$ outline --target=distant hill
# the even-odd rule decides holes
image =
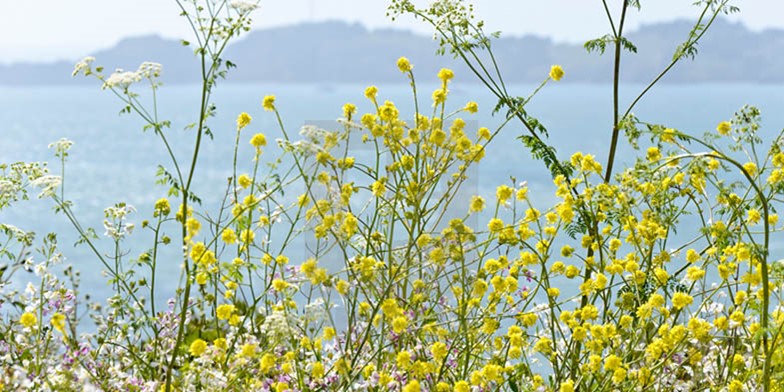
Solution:
[[[342,82],[368,83],[373,82],[404,81],[394,65],[398,56],[406,56],[414,63],[416,74],[420,79],[433,80],[433,75],[442,67],[453,67],[460,76],[470,72],[460,63],[447,56],[435,56],[437,45],[430,37],[393,29],[369,30],[359,25],[340,22],[324,22],[253,31],[228,47],[225,57],[239,66],[229,74],[229,82],[323,83]],[[700,44],[697,60],[680,63],[662,82],[675,83],[731,82],[784,83],[784,30],[750,31],[743,26],[718,19]],[[611,80],[611,52],[602,56],[587,53],[582,45],[553,43],[550,39],[533,36],[503,37],[493,42],[494,52],[507,82],[540,82],[552,64],[561,64],[567,71],[565,82],[605,83]],[[154,61],[164,64],[164,83],[185,83],[197,81],[197,63],[191,48],[182,46],[178,41],[152,36],[142,36],[122,40],[115,47],[90,54],[108,69],[121,68],[133,70],[143,61]],[[638,54],[624,56],[622,80],[626,82],[648,82],[668,64],[677,45],[685,39],[691,24],[685,20],[644,26],[627,37],[638,47]],[[75,60],[50,63],[22,63],[0,66],[0,85],[55,85],[93,82],[84,78],[70,78]]]

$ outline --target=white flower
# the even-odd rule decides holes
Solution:
[[[38,188],[41,188],[42,190],[38,197],[41,198],[54,196],[56,189],[60,186],[62,182],[62,178],[60,176],[50,175],[45,175],[35,179],[31,181],[31,185]]]
[[[55,148],[55,156],[60,157],[67,156],[67,153],[73,144],[73,141],[69,140],[65,138],[62,138],[57,141],[49,144],[48,148]]]
[[[139,67],[136,73],[141,77],[148,79],[155,78],[160,76],[162,72],[162,65],[158,63],[152,62],[143,62]]]
[[[142,77],[137,72],[125,71],[118,69],[111,75],[105,81],[101,89],[106,89],[119,88],[124,89],[128,88],[132,84],[141,81]]]
[[[252,2],[236,0],[230,3],[230,6],[236,10],[241,13],[246,13],[252,11],[258,7],[257,2]]]
[[[77,63],[76,63],[73,71],[71,76],[75,76],[83,71],[86,77],[88,75],[91,73],[91,64],[96,58],[89,56],[83,59]]]
[[[261,331],[273,339],[279,339],[288,338],[297,334],[291,326],[286,314],[282,311],[275,310],[271,314],[267,315],[261,327]]]

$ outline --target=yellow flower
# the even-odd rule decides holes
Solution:
[[[234,230],[230,228],[227,228],[223,230],[222,235],[221,237],[224,242],[228,244],[234,244],[237,240],[237,236]]]
[[[397,61],[397,65],[400,71],[404,73],[409,72],[411,71],[413,67],[409,60],[405,57],[400,57]]]
[[[613,371],[617,369],[621,366],[621,359],[617,356],[613,354],[611,354],[605,359],[604,366],[605,370],[608,371]]]
[[[189,352],[192,356],[196,357],[200,356],[205,352],[207,347],[207,343],[204,340],[200,339],[195,339],[191,344],[189,348]]]
[[[63,314],[59,313],[54,313],[50,321],[51,324],[55,329],[61,333],[66,333],[64,332],[65,324],[65,317]]]
[[[365,97],[374,102],[375,102],[378,91],[378,88],[375,86],[370,86],[365,89],[364,93]]]
[[[251,138],[250,143],[252,145],[258,149],[259,148],[267,145],[267,141],[265,135],[261,133],[257,133]]]
[[[693,297],[686,293],[681,292],[677,292],[673,294],[672,301],[673,307],[679,310],[689,305],[693,302]]]
[[[559,65],[552,65],[549,73],[549,77],[555,81],[559,81],[564,75],[564,71],[562,67]]]
[[[757,165],[753,162],[748,162],[744,164],[743,163],[743,168],[746,173],[750,176],[752,176],[752,177],[756,175],[758,170]]]
[[[252,180],[247,174],[243,174],[238,177],[238,183],[242,188],[246,188],[250,186],[252,184]]]
[[[442,68],[438,73],[438,78],[444,83],[445,83],[450,80],[454,77],[454,74],[452,70],[446,68]]]
[[[403,350],[405,351],[400,351],[396,356],[396,363],[398,368],[406,370],[410,365],[411,358],[411,354],[407,351]]]
[[[251,231],[253,230],[246,229],[241,232],[240,236],[240,240],[245,243],[247,244],[252,243],[255,237],[255,232]]]
[[[216,311],[216,315],[219,320],[226,320],[231,316],[235,309],[235,306],[230,304],[222,304],[217,307]]]
[[[716,128],[718,133],[722,135],[727,135],[731,130],[731,126],[730,122],[726,121],[723,121],[718,124],[717,128]]]
[[[502,185],[497,187],[496,192],[496,196],[499,203],[505,203],[512,196],[513,190],[512,188],[506,185]]]
[[[395,318],[394,318],[392,322],[393,331],[397,334],[399,334],[405,331],[408,326],[408,319],[404,316],[399,316]]]
[[[490,130],[489,129],[485,127],[481,127],[477,132],[477,138],[481,140],[489,140],[491,136]]]
[[[431,347],[431,352],[433,356],[436,360],[440,361],[447,355],[448,351],[448,349],[445,343],[441,342],[435,342]]]
[[[355,113],[357,109],[355,105],[350,103],[346,103],[345,105],[344,103],[343,109],[344,117],[349,118]]]
[[[269,353],[265,353],[262,357],[259,364],[260,371],[264,374],[268,373],[269,371],[273,369],[276,363],[276,356]]]
[[[236,121],[238,130],[240,130],[246,127],[252,120],[251,116],[247,113],[243,112],[238,116]]]
[[[318,380],[324,377],[325,371],[324,365],[320,362],[314,362],[311,369],[311,374],[312,378]]]
[[[494,218],[490,220],[488,224],[488,228],[491,233],[496,233],[502,230],[504,226],[504,222],[500,219],[498,218]]]
[[[471,212],[481,212],[485,207],[485,200],[480,196],[473,196],[471,200],[471,202],[469,210]]]
[[[165,198],[160,198],[162,199],[157,200],[154,206],[154,216],[156,217],[160,215],[163,216],[167,216],[170,212],[171,210],[169,200]]]
[[[402,390],[402,392],[420,392],[421,390],[420,384],[417,380],[413,380],[406,384],[406,385]]]
[[[29,312],[26,312],[21,315],[19,322],[20,324],[27,328],[31,328],[37,324],[37,318],[34,314]]]
[[[730,392],[740,392],[744,391],[744,384],[740,381],[736,379],[729,384],[728,390]]]
[[[262,105],[263,109],[269,111],[274,111],[275,109],[274,103],[275,101],[275,96],[273,95],[268,95],[263,98]]]
[[[472,101],[473,102],[468,102],[465,107],[464,110],[472,114],[477,112],[478,110],[478,105],[477,103]]]
[[[274,279],[272,283],[272,287],[277,291],[282,291],[289,287],[289,283],[285,281],[280,279]]]
[[[560,384],[559,392],[573,392],[575,391],[574,386],[574,381],[572,380],[567,380],[569,381],[565,381]]]
[[[257,346],[256,344],[247,343],[242,346],[240,355],[244,357],[251,357],[255,354]]]
[[[434,105],[443,104],[446,100],[447,94],[447,90],[444,88],[440,88],[435,90],[432,94],[432,98],[434,102]]]
[[[470,392],[470,386],[468,382],[462,380],[457,382],[454,385],[454,392]]]

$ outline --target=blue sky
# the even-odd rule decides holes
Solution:
[[[23,1],[1,0],[0,11],[4,17],[0,29],[0,63],[24,61],[49,61],[59,59],[76,59],[98,49],[111,46],[124,37],[153,33],[172,38],[188,38],[188,31],[174,0],[53,0]],[[509,35],[538,34],[564,42],[580,42],[607,32],[607,24],[600,0],[474,0],[478,17],[487,21],[488,30],[499,30]],[[312,21],[332,20],[336,19],[362,23],[371,28],[389,27],[413,30],[426,34],[431,32],[425,24],[407,18],[393,22],[385,16],[388,0],[266,0],[255,14],[254,28],[260,28]],[[732,4],[741,8],[742,12],[730,19],[740,21],[752,29],[784,28],[784,0],[733,0]],[[695,18],[700,10],[692,4],[695,0],[642,0],[643,11],[631,13],[629,23],[632,30],[640,25],[682,18]],[[622,0],[607,0],[612,4],[618,4]],[[428,1],[417,1],[424,5]]]

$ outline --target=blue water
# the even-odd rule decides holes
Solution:
[[[103,209],[122,200],[139,209],[131,218],[138,228],[142,219],[150,219],[153,202],[166,194],[166,188],[154,184],[157,164],[170,164],[162,144],[151,132],[143,133],[141,121],[131,115],[117,115],[123,105],[109,93],[96,87],[62,87],[0,88],[0,162],[29,161],[49,161],[54,171],[59,170],[48,144],[64,136],[74,142],[66,169],[66,197],[75,202],[74,210],[82,223],[102,233]],[[360,113],[371,111],[371,106],[363,96],[364,85],[227,85],[219,85],[214,97],[219,114],[209,122],[216,139],[206,141],[197,168],[196,193],[202,197],[206,205],[216,205],[223,196],[226,180],[230,175],[236,115],[245,110],[255,118],[245,136],[263,130],[271,141],[280,136],[273,115],[262,110],[260,103],[264,95],[275,94],[289,134],[296,134],[303,124],[334,124],[345,101],[357,104]],[[706,84],[656,87],[633,111],[643,121],[664,124],[695,135],[714,130],[718,122],[730,119],[733,113],[746,103],[760,107],[763,115],[762,137],[769,142],[784,126],[784,90],[779,86]],[[564,160],[577,150],[597,155],[600,162],[606,161],[611,125],[611,90],[609,86],[593,85],[553,84],[545,88],[528,106],[529,112],[539,118],[550,130],[550,141]],[[496,185],[509,182],[510,176],[528,183],[536,199],[547,201],[552,189],[549,177],[540,162],[534,161],[516,138],[523,132],[519,125],[512,123],[491,144],[486,158],[474,173],[476,181],[468,182],[467,192],[482,194],[491,200]],[[62,253],[82,272],[82,290],[102,297],[111,292],[97,260],[85,247],[72,247],[76,237],[64,215],[52,215],[52,201],[30,200],[0,212],[0,221],[38,232],[59,232]],[[188,162],[193,133],[182,129],[197,118],[198,86],[164,86],[158,98],[160,118],[171,120],[173,125],[168,133],[182,162]],[[480,86],[460,85],[459,78],[450,94],[450,101],[455,109],[472,100],[479,102],[480,114],[468,117],[470,127],[487,126],[493,130],[502,120],[489,114],[496,101]],[[407,85],[381,85],[379,99],[395,101],[402,113],[412,113],[411,93]],[[178,252],[170,245],[170,263],[163,261],[160,267],[171,291],[176,285],[179,267]],[[131,249],[130,257],[137,257],[151,242],[149,232],[138,230],[125,245]],[[627,85],[622,88],[623,102],[628,102],[643,86]],[[627,145],[619,153],[619,170],[633,158]],[[420,86],[422,104],[427,107],[432,86]],[[513,86],[511,90],[526,97],[534,86]],[[242,142],[246,152],[239,158],[249,168],[250,155],[246,137]],[[111,243],[105,238],[100,241],[103,252],[111,252]]]

